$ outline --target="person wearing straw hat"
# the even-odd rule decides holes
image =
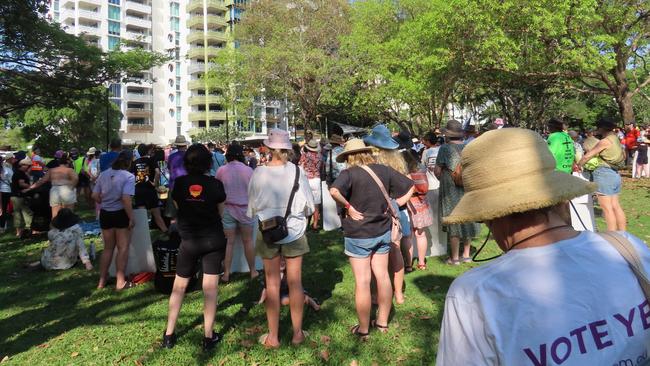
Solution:
[[[371,325],[382,332],[388,331],[388,321],[392,303],[393,292],[388,271],[389,253],[393,246],[391,242],[391,218],[388,213],[389,207],[381,189],[385,190],[390,197],[400,206],[406,205],[414,191],[413,182],[401,173],[387,166],[375,163],[371,149],[361,139],[351,139],[345,145],[344,151],[337,156],[337,162],[347,162],[348,169],[343,170],[330,189],[330,193],[335,201],[345,209],[345,216],[341,219],[345,238],[345,253],[349,258],[355,280],[355,300],[358,319],[358,324],[351,329],[352,333],[363,339],[368,337]],[[373,274],[377,283],[378,314],[374,323],[370,324],[371,298],[371,290],[370,285]],[[382,189],[365,168],[370,169],[382,183]]]
[[[409,172],[406,163],[399,150],[400,146],[399,142],[393,138],[388,128],[382,124],[378,124],[371,129],[371,133],[363,138],[364,143],[373,147],[373,154],[377,163],[390,167],[407,177]],[[411,235],[409,218],[407,209],[405,205],[400,206],[399,212],[402,231],[403,236],[399,243],[392,243],[389,263],[393,276],[393,284],[396,303],[400,304],[404,303],[405,299],[403,290],[404,282],[404,276],[406,267],[402,250],[408,248],[411,244],[410,237]]]
[[[328,179],[327,178],[328,183],[333,182],[339,175],[342,170],[346,168],[345,163],[339,163],[336,159],[340,153],[344,152],[345,139],[341,136],[337,134],[330,135],[330,143],[332,147],[328,154],[325,167]]]
[[[312,230],[318,231],[320,215],[318,205],[321,205],[321,183],[320,174],[322,162],[319,143],[315,139],[311,139],[303,147],[303,152],[300,156],[298,165],[303,168],[307,176],[316,207],[313,214],[311,221]]]
[[[436,166],[433,172],[440,181],[439,206],[439,211],[442,216],[448,215],[461,199],[464,194],[464,190],[462,186],[458,186],[454,181],[451,174],[456,170],[461,160],[461,153],[466,146],[463,142],[464,134],[461,123],[454,120],[449,120],[442,132],[445,136],[446,143],[441,146],[436,159]],[[477,224],[469,222],[461,224],[447,224],[443,225],[443,230],[447,232],[448,239],[451,249],[451,254],[446,263],[450,265],[459,265],[463,263],[471,262],[470,253],[471,240],[478,235],[480,229]],[[461,240],[463,243],[463,253],[460,258],[460,246]]]
[[[289,296],[291,319],[293,330],[292,344],[296,345],[304,342],[307,335],[302,329],[304,298],[304,290],[302,284],[302,257],[310,251],[306,233],[308,218],[314,212],[315,206],[306,173],[289,161],[293,148],[287,131],[279,129],[272,129],[263,144],[270,149],[271,160],[264,166],[257,166],[249,183],[247,215],[260,223],[256,244],[256,253],[263,259],[264,265],[265,285],[267,296],[265,303],[269,332],[259,337],[259,342],[267,348],[276,348],[280,347],[279,334],[281,266],[281,256],[285,257],[287,280],[289,287]],[[283,220],[286,227],[286,238],[267,243],[261,230],[270,222],[278,222],[278,217]]]
[[[622,181],[618,170],[624,168],[625,164],[625,152],[614,132],[616,125],[614,121],[608,118],[603,118],[596,122],[597,131],[597,135],[602,136],[601,140],[591,149],[587,152],[577,164],[581,167],[594,157],[598,157],[598,165],[594,170],[592,174],[593,180],[598,186],[597,194],[598,202],[601,207],[607,225],[607,229],[611,231],[625,231],[627,223],[625,214],[620,204],[619,198],[619,194],[622,188]]]
[[[568,200],[595,191],[596,185],[556,170],[556,163],[544,140],[534,131],[511,128],[488,132],[468,146],[462,153],[463,180],[466,193],[455,208],[442,220],[447,224],[484,221],[504,255],[494,261],[465,273],[453,282],[446,296],[436,365],[619,365],[619,360],[644,359],[650,342],[650,332],[646,332],[650,319],[650,308],[627,261],[619,253],[613,243],[623,244],[638,254],[645,269],[650,269],[650,251],[642,241],[627,233],[619,233],[616,241],[589,231],[578,232],[571,227]]]

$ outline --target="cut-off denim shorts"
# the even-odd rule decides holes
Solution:
[[[352,238],[346,237],[344,238],[345,250],[345,254],[350,257],[357,258],[366,258],[373,254],[386,254],[390,251],[391,245],[391,230],[389,230],[384,234],[374,238]]]
[[[598,188],[597,193],[606,196],[611,196],[619,194],[621,191],[622,186],[621,177],[619,173],[615,170],[608,167],[599,167],[593,171],[593,180],[597,185]]]

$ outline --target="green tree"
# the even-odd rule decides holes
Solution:
[[[219,145],[229,144],[232,140],[240,140],[248,135],[237,130],[229,130],[227,135],[226,132],[225,125],[222,125],[215,128],[198,129],[198,128],[190,130],[189,134],[192,138],[193,142],[204,143],[212,142]]]
[[[248,3],[240,24],[236,29],[236,38],[239,42],[244,61],[245,79],[251,93],[271,98],[289,98],[307,127],[314,126],[321,107],[324,92],[334,79],[339,57],[338,52],[340,46],[339,37],[349,31],[349,7],[346,0],[261,0]]]

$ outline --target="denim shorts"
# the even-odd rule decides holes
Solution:
[[[402,236],[407,237],[411,235],[411,228],[410,217],[407,209],[400,209],[399,214],[400,223],[402,230]]]
[[[225,230],[235,230],[238,226],[241,227],[243,226],[250,227],[254,226],[252,220],[248,221],[241,221],[232,216],[229,211],[230,209],[229,207],[225,207],[222,219],[222,225]]]
[[[364,239],[344,237],[345,250],[345,254],[350,257],[357,258],[366,258],[373,254],[386,254],[390,251],[391,245],[391,230],[388,230],[386,233],[378,237],[372,238],[362,238]]]
[[[616,171],[608,167],[600,167],[593,171],[593,181],[598,185],[597,194],[607,196],[611,196],[619,194],[622,186],[620,174]]]

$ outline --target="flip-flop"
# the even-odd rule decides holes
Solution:
[[[417,267],[418,270],[426,270],[427,268],[426,264],[418,264]]]
[[[463,257],[459,260],[463,263],[472,263],[473,261],[471,257]]]
[[[460,265],[460,260],[453,260],[451,257],[446,260],[446,264],[451,265],[457,266]]]
[[[387,333],[389,329],[388,325],[380,325],[375,321],[377,320],[372,320],[371,322],[371,326],[375,328],[381,333]]]
[[[266,342],[269,335],[268,333],[265,333],[258,338],[258,343],[264,346],[265,349],[277,349],[281,346],[279,344],[276,346],[272,346],[267,344]]]
[[[115,291],[121,291],[132,288],[136,286],[133,282],[129,281],[124,282],[126,283],[119,289]]]

